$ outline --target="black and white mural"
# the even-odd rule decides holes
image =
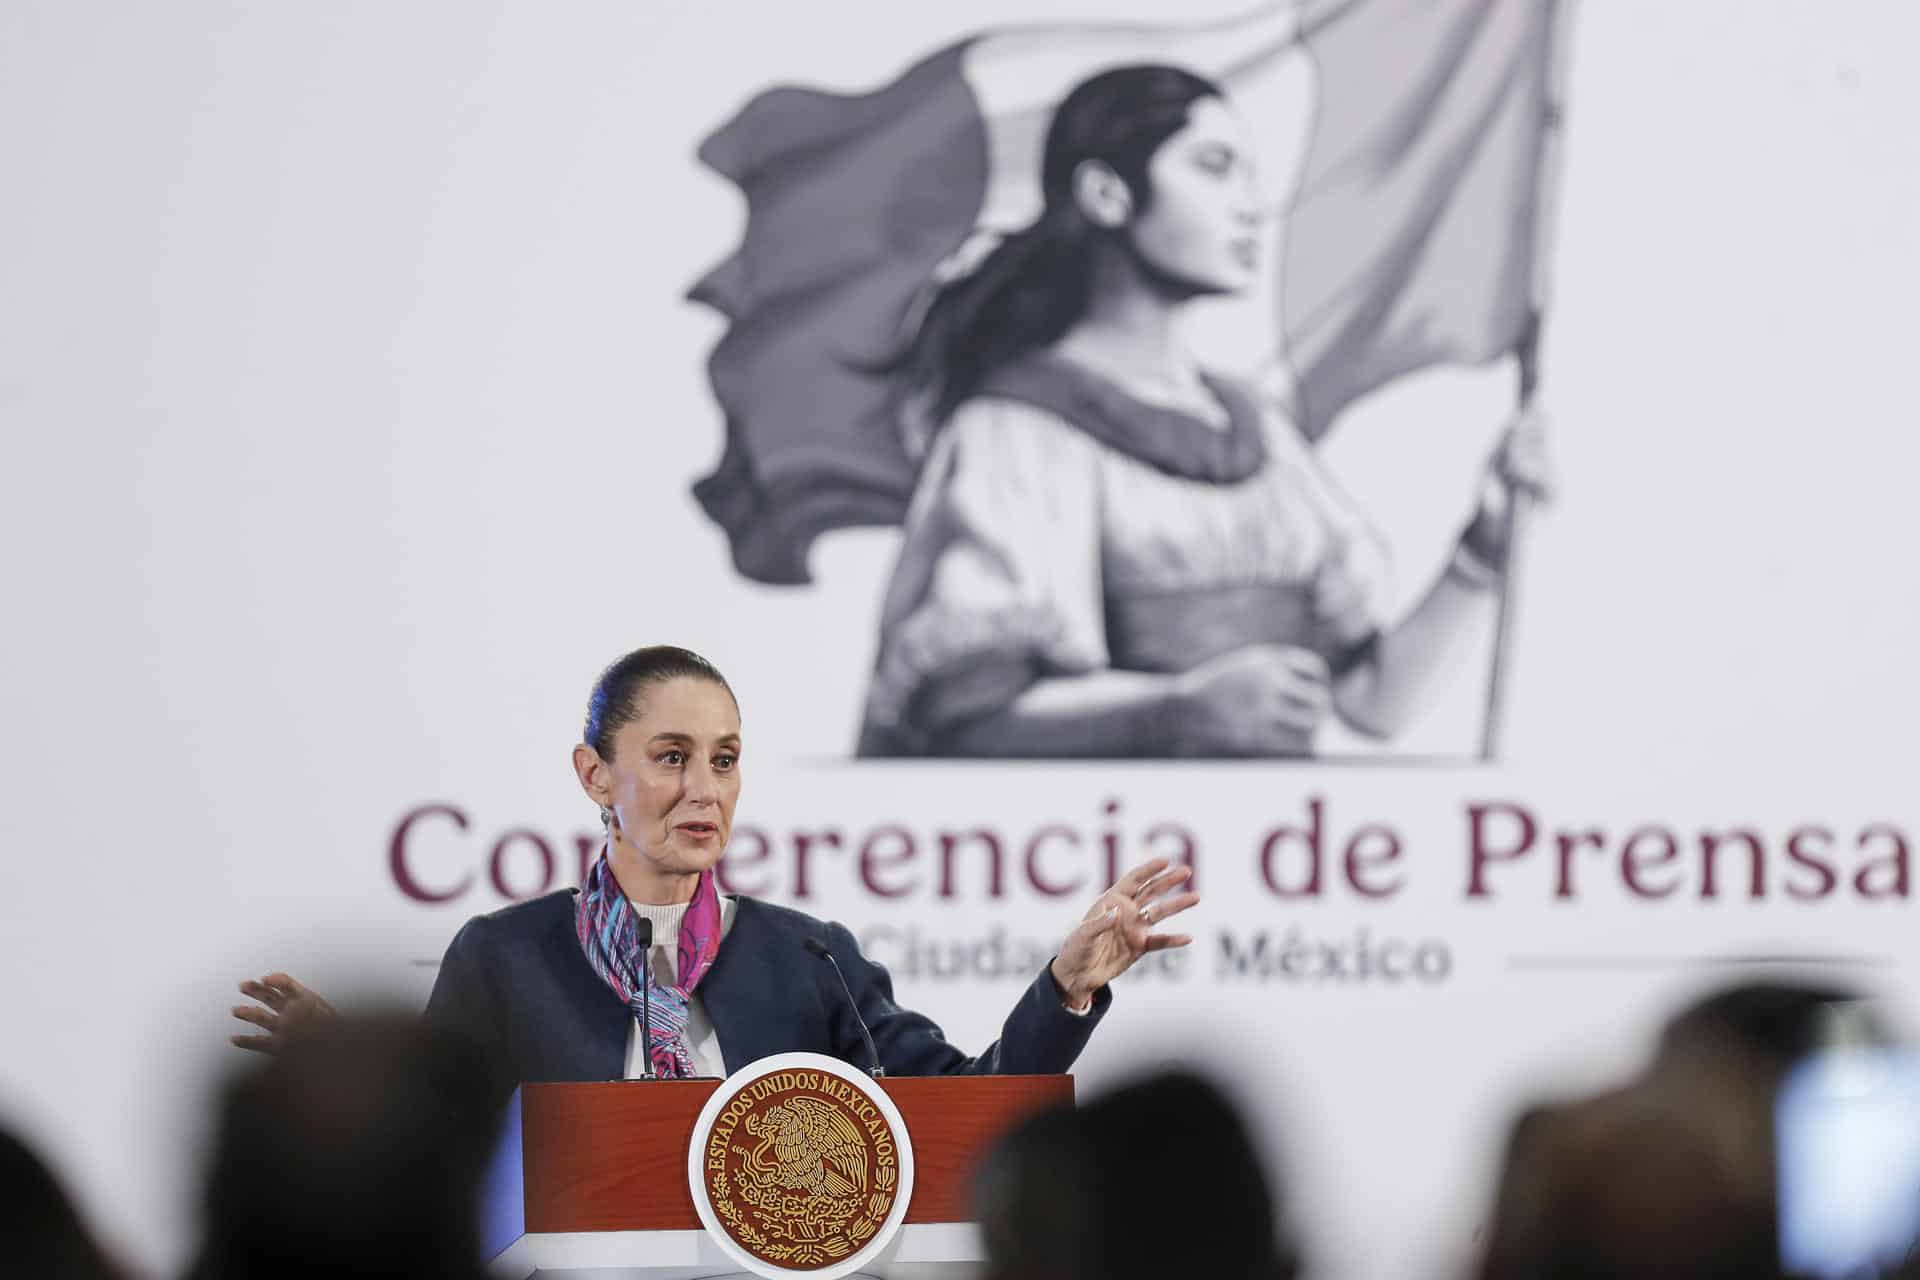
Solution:
[[[1346,0],[1272,5],[1225,24],[1007,28],[947,44],[870,94],[772,88],[707,138],[699,155],[743,192],[749,214],[740,247],[692,290],[729,320],[709,369],[727,429],[724,460],[695,490],[749,579],[805,583],[813,538],[849,524],[899,524],[905,534],[885,594],[857,752],[877,756],[1296,756],[1313,754],[1323,719],[1390,742],[1458,670],[1456,637],[1500,614],[1518,503],[1540,496],[1547,482],[1543,421],[1532,397],[1534,342],[1543,314],[1547,199],[1554,158],[1560,15],[1552,2]],[[1527,392],[1460,508],[1456,539],[1435,573],[1395,608],[1391,549],[1317,449],[1349,404],[1385,383],[1439,362],[1489,362],[1509,355]],[[1191,314],[1206,302],[1239,301],[1221,342],[1196,333]]]

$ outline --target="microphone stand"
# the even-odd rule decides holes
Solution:
[[[642,958],[641,975],[642,1004],[641,1008],[642,1070],[637,1078],[644,1080],[657,1080],[658,1076],[654,1066],[651,1050],[651,1020],[650,1011],[652,923],[649,919],[640,916],[637,920],[637,939]]]
[[[873,1064],[869,1069],[869,1074],[876,1079],[884,1079],[885,1073],[869,1028],[859,1009],[836,959],[825,945],[816,938],[804,939],[803,946],[811,954],[826,961],[833,969],[862,1035],[868,1052]]]

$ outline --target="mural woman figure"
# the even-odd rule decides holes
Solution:
[[[1056,109],[1044,145],[1041,216],[931,298],[893,367],[905,430],[925,455],[882,615],[880,645],[860,738],[862,755],[1099,756],[1279,756],[1307,754],[1329,712],[1368,735],[1391,736],[1407,723],[1446,664],[1451,641],[1491,617],[1514,489],[1543,487],[1538,425],[1523,413],[1490,466],[1481,504],[1444,572],[1400,621],[1388,621],[1388,552],[1367,518],[1330,476],[1283,406],[1200,366],[1177,335],[1188,302],[1247,290],[1260,267],[1263,216],[1246,129],[1215,83],[1173,66],[1135,64],[1081,82]]]

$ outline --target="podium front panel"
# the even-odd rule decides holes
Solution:
[[[700,1112],[720,1082],[709,1079],[690,1081],[629,1081],[524,1085],[520,1091],[520,1135],[524,1193],[524,1229],[528,1234],[699,1230],[701,1226],[687,1182],[686,1153]],[[916,1163],[916,1183],[905,1221],[910,1224],[967,1222],[970,1177],[978,1160],[999,1137],[1035,1110],[1072,1103],[1072,1077],[1051,1076],[962,1076],[886,1078],[877,1082],[899,1109],[907,1127]]]

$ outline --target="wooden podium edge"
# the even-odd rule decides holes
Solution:
[[[502,1112],[499,1135],[484,1175],[479,1222],[483,1257],[492,1258],[500,1255],[526,1234],[523,1105],[522,1091],[517,1088],[509,1098]]]

